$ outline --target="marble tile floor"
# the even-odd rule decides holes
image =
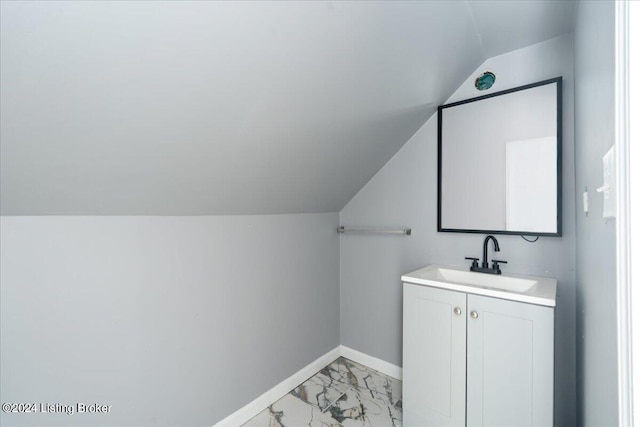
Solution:
[[[401,381],[397,380],[365,366],[345,358],[340,357],[243,425],[242,427],[297,427],[301,426],[318,427],[349,427],[354,426],[377,427],[401,427],[402,414]]]

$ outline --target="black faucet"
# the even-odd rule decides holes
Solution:
[[[497,239],[493,236],[490,235],[485,238],[483,246],[483,258],[481,266],[478,265],[478,258],[467,257],[465,258],[473,261],[471,266],[470,271],[494,274],[502,274],[502,271],[500,269],[499,263],[507,263],[507,261],[496,260],[492,260],[492,265],[490,269],[489,266],[487,257],[489,240],[492,240],[494,245],[494,252],[499,252],[500,248]]]
[[[485,238],[483,246],[483,255],[482,268],[488,268],[488,259],[487,261],[488,245],[489,241],[492,240],[494,244],[494,252],[499,252],[500,248],[497,240],[494,236],[490,235]]]

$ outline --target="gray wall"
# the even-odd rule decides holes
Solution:
[[[614,2],[583,1],[578,4],[575,34],[576,167],[577,203],[581,204],[583,191],[586,186],[589,194],[590,212],[587,217],[579,211],[576,222],[577,256],[576,272],[577,282],[577,359],[578,417],[580,426],[614,426],[618,425],[617,402],[616,301],[615,246],[615,221],[602,219],[603,205],[603,195],[594,191],[602,185],[602,157],[614,143],[615,60],[614,51]]]
[[[341,344],[401,366],[402,347],[402,294],[400,275],[430,264],[467,265],[464,256],[481,256],[482,235],[436,232],[437,189],[437,117],[433,116],[350,202],[340,214],[341,224],[359,226],[409,226],[414,230],[411,237],[346,234],[340,237],[340,272]],[[555,392],[556,426],[575,426],[575,203],[573,141],[573,47],[572,36],[568,35],[493,58],[478,68],[451,98],[448,102],[477,96],[472,80],[482,71],[491,70],[497,74],[496,91],[562,75],[564,79],[563,180],[565,195],[563,202],[563,238],[541,238],[537,243],[527,243],[518,236],[498,236],[501,248],[500,258],[509,261],[503,271],[554,277],[558,279],[558,294],[556,316],[556,385]]]
[[[324,214],[214,217],[3,217],[1,221],[1,402],[100,403],[114,405],[109,415],[71,416],[57,414],[1,415],[1,425],[136,425],[211,426],[339,344],[339,299],[337,213]]]

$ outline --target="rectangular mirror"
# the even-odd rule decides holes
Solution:
[[[438,107],[438,231],[449,232],[561,236],[561,189],[562,77],[551,79]]]

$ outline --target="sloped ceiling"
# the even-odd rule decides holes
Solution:
[[[330,2],[175,2],[1,2],[0,204],[2,215],[90,214],[111,215],[176,215],[297,213],[339,211],[436,110],[476,67],[489,57],[573,31],[574,2],[549,1]]]

